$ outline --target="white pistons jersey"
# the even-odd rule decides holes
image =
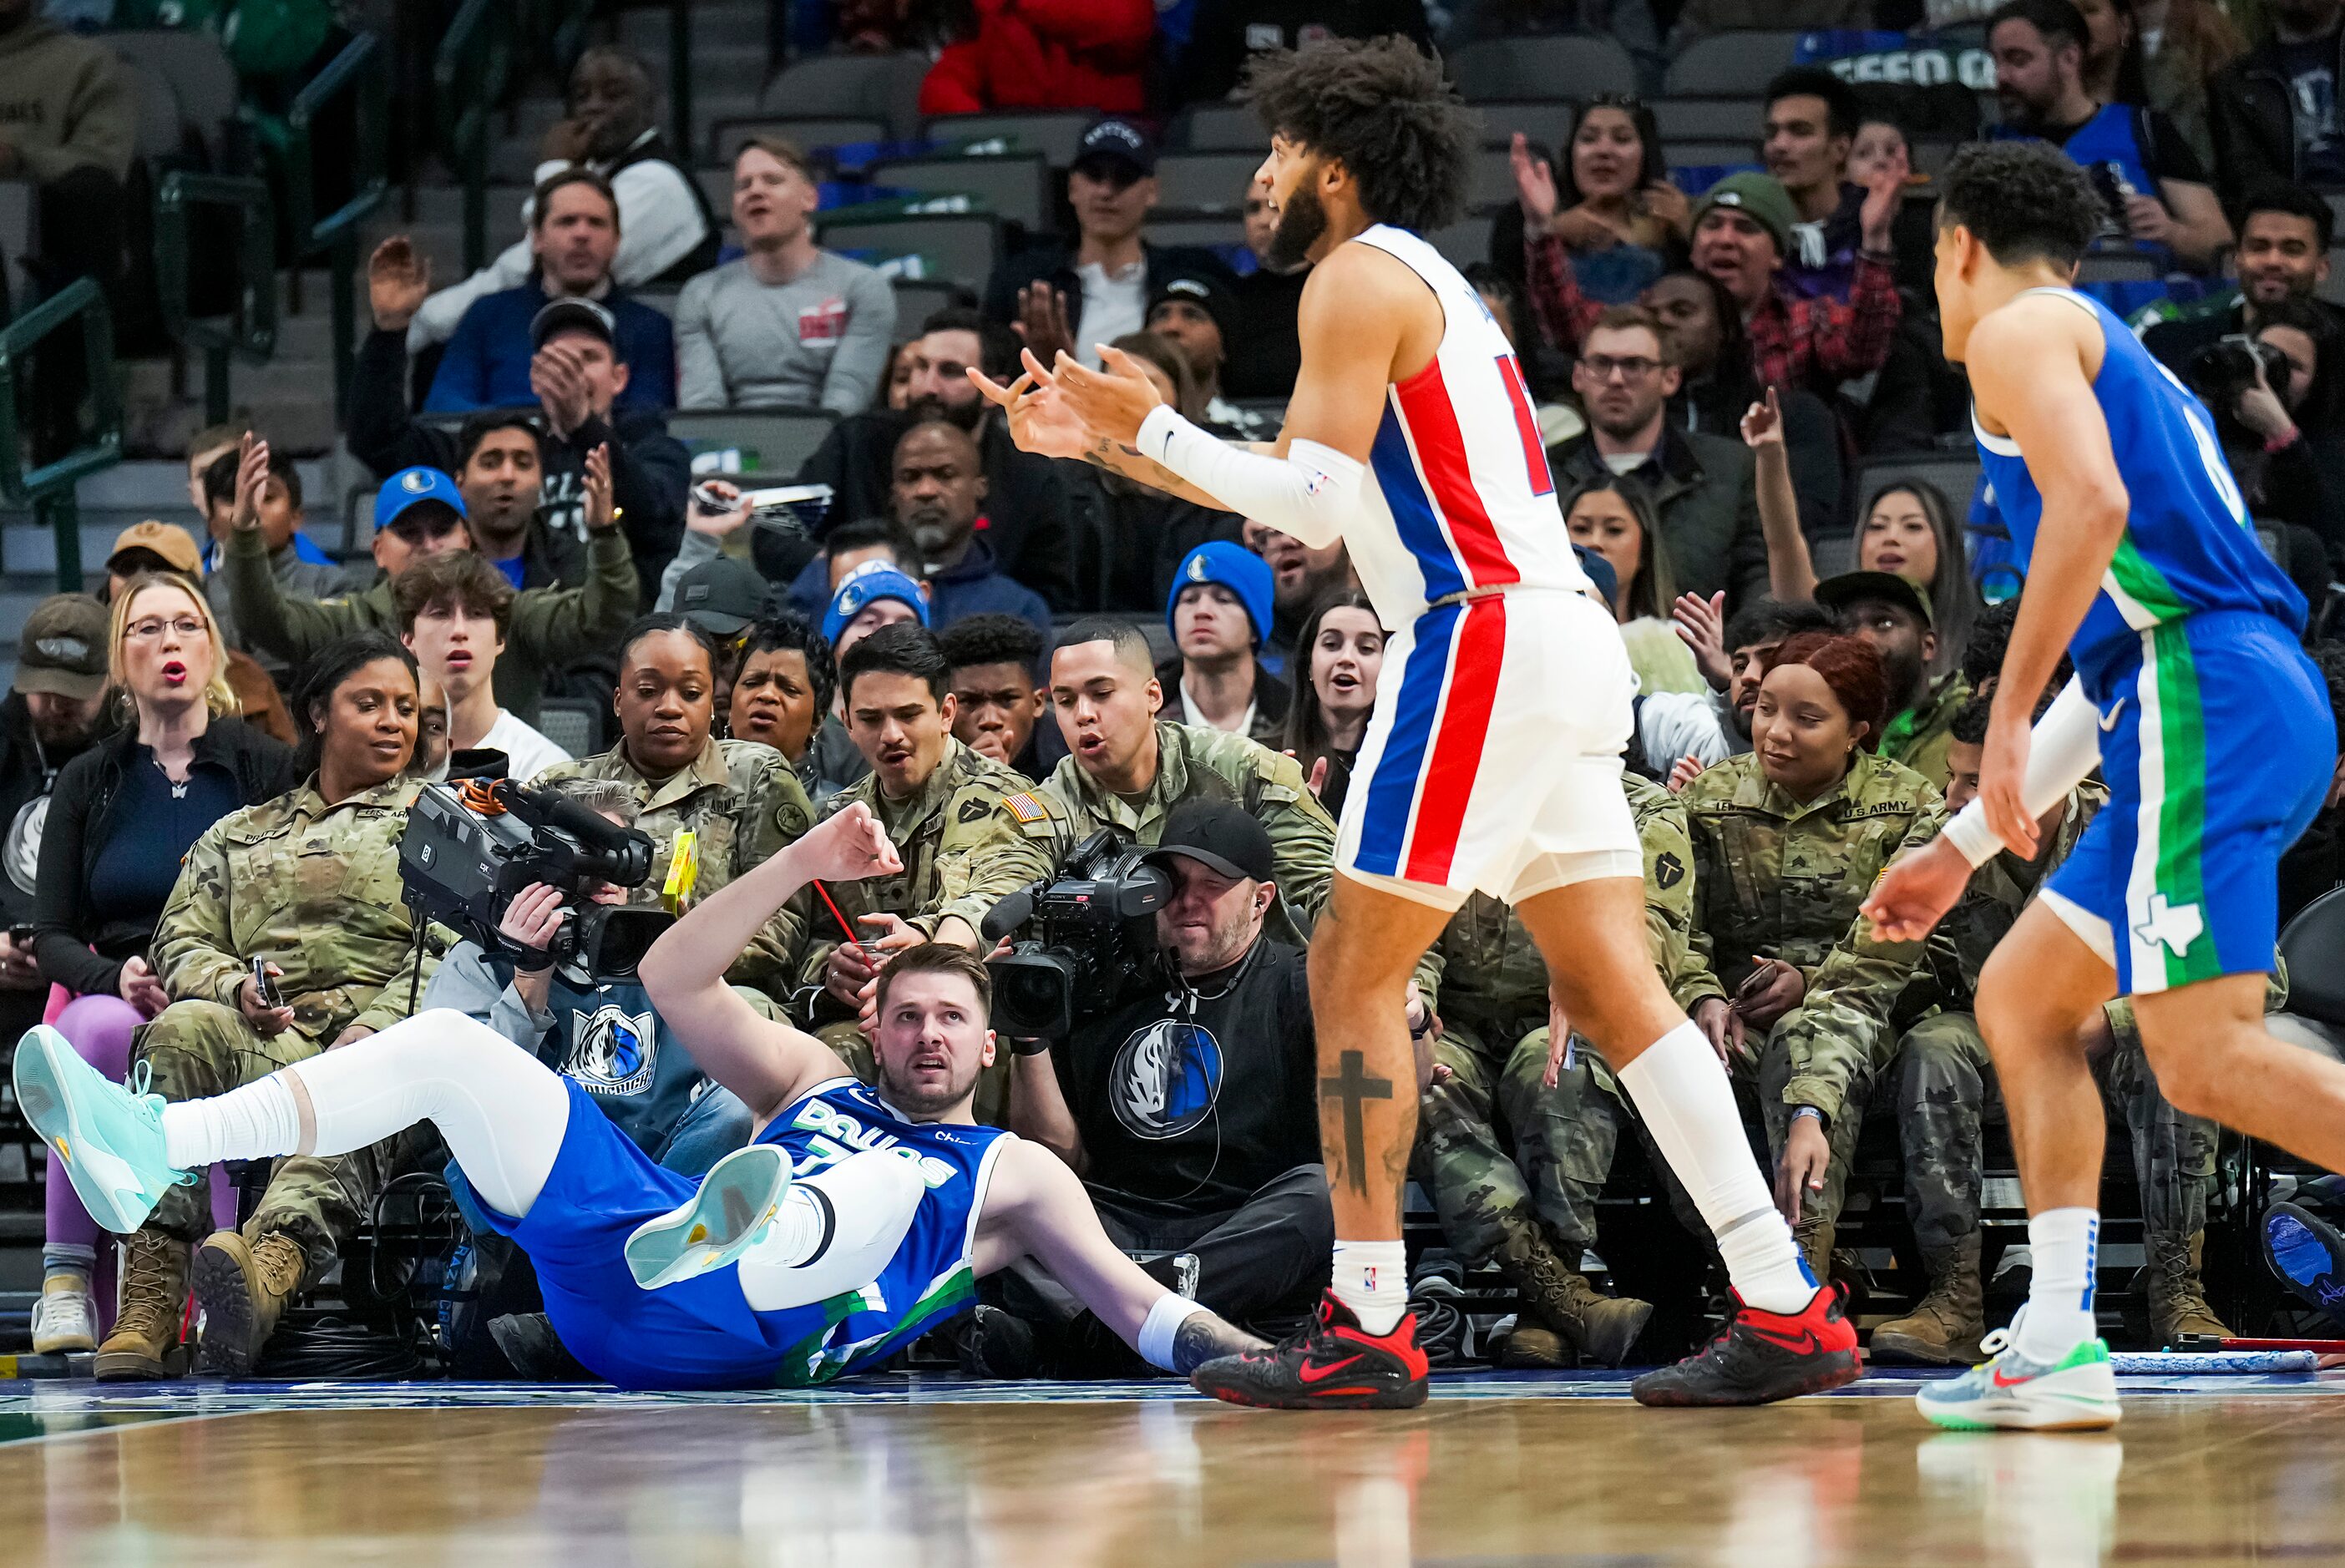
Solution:
[[[1360,518],[1343,531],[1350,558],[1384,624],[1393,632],[1407,628],[1431,603],[1462,594],[1516,587],[1580,592],[1589,586],[1569,543],[1521,367],[1508,341],[1472,287],[1429,243],[1407,230],[1378,224],[1356,238],[1408,265],[1431,288],[1445,316],[1444,334],[1433,360],[1406,381],[1390,385],[1370,459],[1370,483],[1362,485]]]

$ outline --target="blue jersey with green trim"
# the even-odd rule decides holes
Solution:
[[[2096,316],[2107,344],[2094,389],[2130,501],[2126,531],[2089,610],[2070,642],[2072,657],[2096,701],[2106,696],[2103,676],[2140,655],[2142,631],[2206,611],[2256,612],[2270,616],[2300,636],[2307,619],[2306,601],[2262,549],[2205,406],[2105,306],[2070,289],[2030,290],[2059,296]],[[2024,570],[2043,520],[2043,501],[2015,440],[1988,433],[1973,419],[1984,471]]]
[[[815,1305],[762,1317],[810,1316],[809,1331],[787,1348],[774,1381],[786,1386],[818,1383],[875,1364],[974,1303],[973,1249],[980,1212],[995,1157],[1010,1134],[977,1125],[909,1121],[894,1112],[872,1088],[848,1078],[819,1085],[786,1108],[760,1134],[757,1141],[777,1144],[791,1153],[794,1179],[805,1179],[866,1149],[884,1149],[917,1163],[929,1188],[908,1232],[879,1278],[865,1287]]]

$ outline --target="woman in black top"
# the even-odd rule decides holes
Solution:
[[[71,996],[52,1021],[86,1060],[117,1081],[127,1073],[132,1029],[168,1003],[146,952],[186,852],[203,831],[227,814],[279,794],[289,784],[288,747],[238,720],[218,624],[202,597],[177,577],[157,574],[137,577],[114,599],[109,629],[109,683],[124,721],[116,734],[69,763],[60,774],[42,844],[34,908],[35,951],[42,971]],[[64,1181],[48,1182],[44,1290],[33,1321],[36,1350],[46,1354],[92,1347],[96,1334],[88,1289],[97,1229]]]

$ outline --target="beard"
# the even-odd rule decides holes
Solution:
[[[1916,701],[1926,695],[1924,664],[1918,649],[1902,650],[1894,656],[1883,659],[1883,673],[1897,711],[1903,711],[1907,693],[1912,693]]]
[[[937,1116],[952,1110],[955,1107],[970,1098],[979,1074],[971,1073],[964,1082],[956,1073],[952,1085],[929,1090],[898,1080],[875,1053],[874,1064],[878,1087],[886,1101],[901,1110],[921,1116]]]
[[[941,420],[964,431],[974,432],[987,405],[982,398],[973,395],[964,403],[949,403],[933,394],[912,398],[905,410],[908,424],[923,422],[929,420]]]
[[[1328,217],[1314,189],[1307,186],[1299,186],[1282,207],[1269,243],[1265,264],[1274,272],[1289,272],[1307,262],[1309,250],[1325,235]]]

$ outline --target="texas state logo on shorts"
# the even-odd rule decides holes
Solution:
[[[1116,1054],[1108,1095],[1117,1120],[1135,1138],[1154,1140],[1177,1137],[1196,1128],[1213,1111],[1224,1077],[1223,1049],[1210,1031],[1193,1023],[1167,1019],[1150,1024],[1130,1035]]]
[[[656,1024],[652,1012],[630,1015],[619,1005],[605,1003],[590,1016],[574,1010],[571,1049],[559,1070],[591,1093],[612,1096],[636,1095],[649,1090],[655,1072],[657,1053]]]

